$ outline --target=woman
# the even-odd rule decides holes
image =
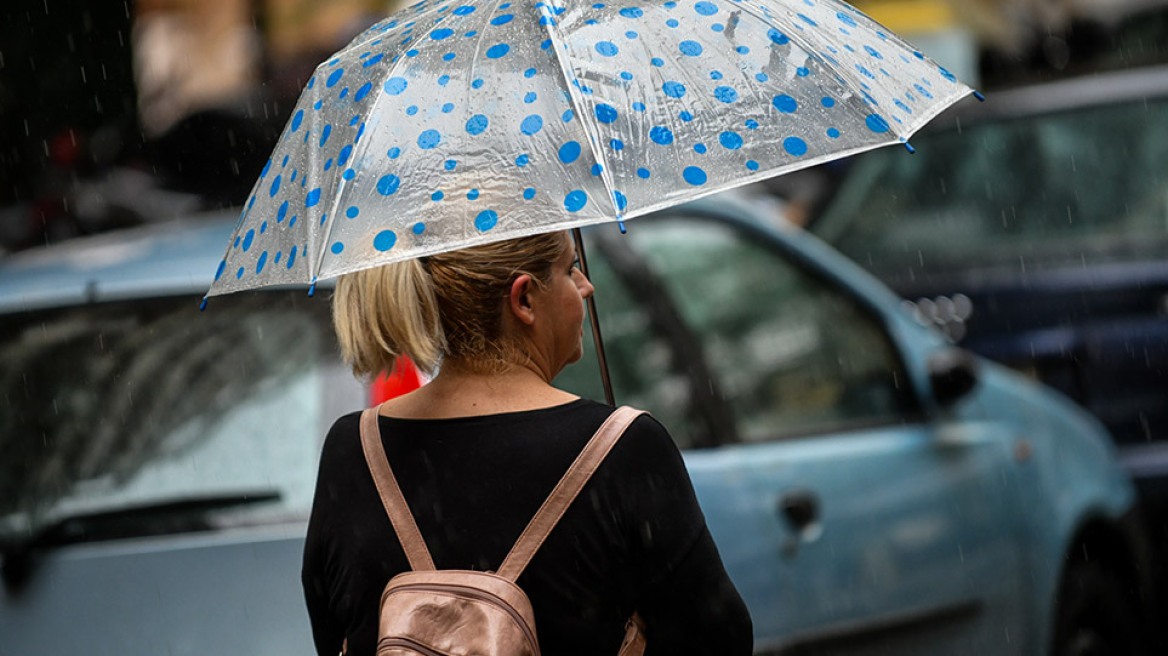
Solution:
[[[561,370],[582,356],[583,302],[594,290],[575,264],[575,249],[567,233],[550,233],[461,250],[341,276],[334,299],[334,319],[343,354],[359,376],[388,369],[402,353],[437,376],[422,388],[381,405],[378,420],[387,456],[438,569],[496,570],[530,518],[612,408],[559,390],[550,384]],[[533,603],[541,652],[547,655],[616,655],[627,620],[636,610],[644,620],[649,654],[750,654],[752,645],[750,616],[725,571],[704,521],[681,457],[664,428],[647,414],[634,421],[544,543],[517,582]],[[359,439],[359,412],[336,421],[325,442],[305,549],[302,577],[317,650],[323,656],[335,656],[346,639],[349,654],[372,655],[375,647],[380,595],[388,579],[410,569],[367,468]]]

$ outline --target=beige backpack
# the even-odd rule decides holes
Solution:
[[[531,602],[515,582],[541,544],[630,423],[643,412],[626,406],[617,409],[600,427],[531,520],[496,573],[461,570],[437,570],[391,470],[380,437],[376,407],[365,410],[361,419],[361,434],[364,453],[388,515],[413,571],[401,573],[388,581],[381,598],[377,656],[540,656]],[[639,616],[634,615],[626,625],[626,635],[617,656],[640,656],[646,647]]]

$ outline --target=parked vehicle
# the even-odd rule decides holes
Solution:
[[[1120,458],[1137,484],[1161,554],[1168,546],[1168,312],[1168,66],[1091,77],[991,94],[987,103],[961,105],[912,139],[917,152],[876,151],[854,158],[833,201],[808,227],[913,303],[920,320],[941,326],[960,345],[1015,368],[1062,391],[1101,419],[1119,445]]]
[[[618,400],[651,410],[676,435],[725,563],[753,613],[758,654],[1066,654],[1085,643],[1112,653],[1136,653],[1143,550],[1130,515],[1135,495],[1100,424],[1073,404],[1035,382],[967,354],[912,320],[889,290],[810,235],[775,223],[773,207],[721,197],[631,222],[624,237],[612,225],[587,231],[588,255]],[[327,293],[280,290],[215,297],[203,314],[197,310],[231,227],[230,219],[73,243],[0,261],[0,530],[5,588],[0,598],[0,653],[310,654],[312,648],[298,580],[304,522],[311,499],[316,455],[330,420],[367,402],[366,392],[339,365],[327,320]],[[599,397],[596,368],[586,360],[560,376],[566,388]]]

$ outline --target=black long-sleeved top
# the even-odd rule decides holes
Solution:
[[[643,416],[634,421],[538,551],[518,582],[533,604],[541,652],[547,656],[616,655],[627,619],[637,610],[645,620],[649,654],[737,656],[752,652],[751,622],[748,611],[728,577],[706,525],[680,454],[664,428],[654,418]],[[496,570],[520,533],[612,408],[582,399],[559,406],[531,411],[442,420],[412,420],[380,417],[380,430],[389,460],[438,569]],[[359,412],[338,419],[324,445],[305,549],[302,578],[317,651],[322,656],[335,656],[347,636],[350,655],[371,656],[375,648],[380,595],[389,578],[409,568],[365,462],[359,438]]]

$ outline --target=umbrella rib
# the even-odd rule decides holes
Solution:
[[[475,38],[475,48],[473,53],[470,58],[470,66],[467,72],[468,81],[475,79],[475,74],[481,51],[485,34],[485,28],[479,31]],[[468,83],[464,85],[464,92],[463,101],[465,106],[470,106],[470,99],[472,86]],[[490,18],[497,13],[502,0],[495,0],[494,4],[487,16],[487,23],[489,23]]]
[[[583,100],[579,95],[579,89],[572,83],[574,78],[570,74],[569,65],[565,57],[561,56],[557,46],[562,45],[562,39],[554,30],[554,17],[548,14],[548,5],[544,4],[543,11],[548,19],[544,24],[548,37],[552,44],[553,56],[559,65],[573,110],[580,121],[587,135],[590,149],[597,164],[601,166],[600,177],[605,189],[608,204],[612,211],[611,215],[617,219],[621,219],[623,215],[617,206],[614,194],[615,188],[608,163],[599,146],[599,134],[594,131],[591,123],[586,120],[583,111]]]
[[[310,285],[309,294],[313,293],[318,274],[322,265],[328,240],[335,217],[335,207],[339,202],[340,194],[336,193],[333,198],[326,215],[327,226],[320,234],[319,244],[312,244],[312,235],[311,227],[313,220],[306,206],[304,218],[306,225],[306,253],[310,246],[316,246],[316,252],[311,259],[308,272]],[[307,170],[305,176],[312,172],[314,180],[320,164],[319,148],[310,148],[308,150]],[[310,131],[305,134],[306,139],[312,134],[311,129],[319,127],[319,123],[322,119],[318,113],[313,113],[309,126]],[[313,91],[315,99],[320,100],[319,94],[321,85],[315,85]],[[326,63],[322,62],[314,72],[314,76],[320,71],[326,67]]]
[[[325,227],[321,234],[321,240],[317,248],[317,252],[310,270],[310,296],[323,266],[323,261],[328,250],[327,244],[332,236],[332,229],[336,222],[336,215],[343,195],[342,192],[347,185],[347,181],[342,176],[329,204]],[[310,149],[310,161],[314,164],[309,168],[316,169],[318,157],[315,149]]]

